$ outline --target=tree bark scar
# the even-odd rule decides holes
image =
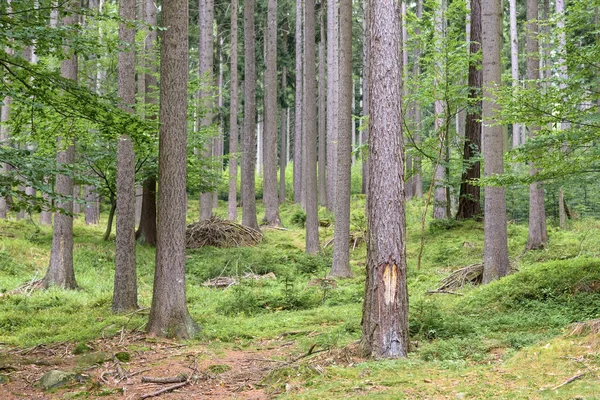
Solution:
[[[385,264],[383,268],[383,276],[384,290],[384,300],[386,305],[394,304],[396,296],[397,290],[397,284],[398,268],[396,264]]]

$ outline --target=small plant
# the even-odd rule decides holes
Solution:
[[[292,214],[291,219],[291,223],[294,225],[301,227],[305,227],[306,221],[306,213],[304,210],[298,209]]]

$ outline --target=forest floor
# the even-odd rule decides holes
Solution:
[[[600,318],[600,222],[593,220],[572,221],[565,232],[549,224],[550,245],[544,250],[524,253],[528,227],[514,222],[509,223],[509,245],[511,262],[519,272],[485,287],[469,285],[452,291],[458,294],[430,294],[450,272],[481,261],[483,245],[482,223],[428,222],[424,234],[423,262],[419,269],[416,264],[421,239],[420,220],[423,204],[411,200],[407,210],[407,244],[412,352],[406,360],[367,360],[360,357],[358,347],[364,279],[365,244],[357,240],[350,259],[355,278],[332,282],[324,279],[331,262],[330,246],[317,256],[303,255],[304,235],[301,210],[286,202],[280,214],[287,230],[264,229],[265,241],[256,247],[229,249],[206,248],[187,251],[188,306],[193,317],[203,329],[196,339],[184,342],[147,337],[144,333],[152,291],[154,248],[137,246],[140,311],[116,316],[110,312],[114,266],[114,235],[108,243],[101,240],[103,227],[87,227],[78,218],[75,228],[75,269],[80,291],[33,290],[26,284],[42,277],[48,264],[51,230],[27,221],[0,221],[0,399],[60,399],[83,398],[138,399],[155,393],[157,399],[254,399],[277,398],[312,399],[354,398],[385,399],[526,399],[600,399],[600,325],[588,322]],[[65,385],[48,391],[40,388],[40,378],[53,369],[70,374]],[[364,197],[353,196],[352,229],[356,239],[364,229]],[[203,286],[204,282],[217,276],[234,277],[240,283],[223,290]],[[324,246],[334,234],[331,226],[320,227],[321,242]],[[184,382],[162,383],[143,382],[149,378],[172,378]],[[333,216],[321,209],[322,226]],[[273,273],[274,279],[257,280],[252,277]],[[176,390],[157,393],[176,384]],[[191,208],[189,222],[197,218]],[[582,328],[573,334],[574,325]]]

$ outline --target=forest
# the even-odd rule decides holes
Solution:
[[[600,399],[600,46],[600,0],[343,0],[323,2],[301,0],[0,0],[0,399],[76,399],[275,399]]]

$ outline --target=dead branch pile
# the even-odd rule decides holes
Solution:
[[[231,286],[239,284],[238,280],[232,277],[220,276],[206,281],[202,285],[208,287],[220,289],[226,289]],[[248,280],[252,279],[255,280],[268,280],[277,279],[276,275],[272,272],[263,275],[259,275],[252,273],[247,273],[242,276],[241,275],[241,279]]]
[[[478,263],[467,266],[454,271],[448,276],[442,280],[441,285],[436,289],[430,292],[435,293],[448,293],[453,290],[458,289],[468,284],[473,285],[480,285],[483,277],[483,263]],[[511,265],[511,273],[518,271],[515,266]]]
[[[231,221],[224,220],[218,217],[213,216],[210,219],[198,222],[187,226],[186,233],[186,248],[198,248],[206,246],[211,246],[223,248],[246,246],[255,246],[263,240],[263,234],[259,231],[239,224]]]
[[[365,243],[365,233],[361,231],[351,231],[349,237],[349,243],[353,250],[358,246],[364,243]],[[324,245],[325,248],[333,245],[334,242],[334,238],[329,239]]]

